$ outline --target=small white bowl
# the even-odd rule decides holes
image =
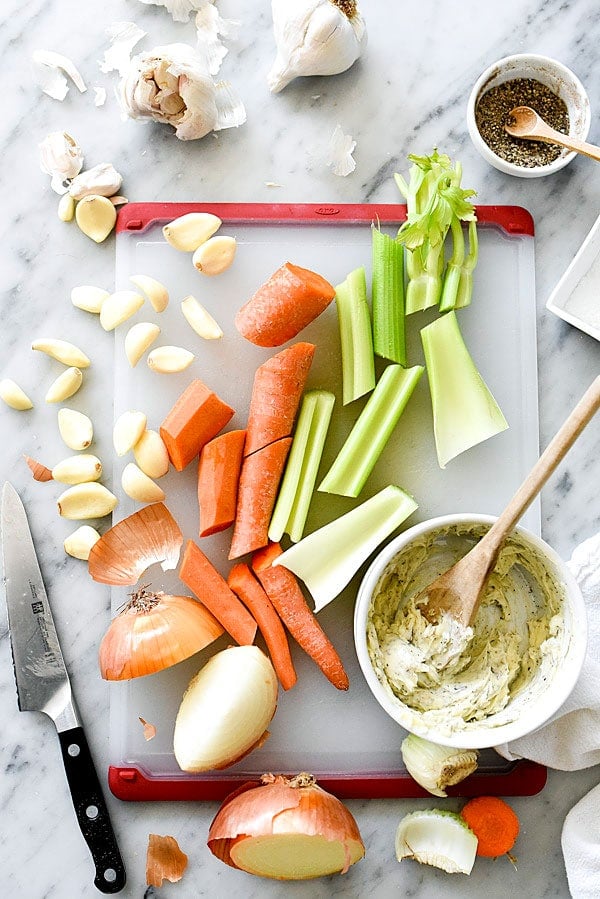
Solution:
[[[600,264],[600,217],[599,215],[576,255],[552,292],[546,304],[547,308],[562,319],[600,341],[600,307],[598,303],[597,290],[598,271]]]
[[[469,133],[474,145],[486,161],[502,172],[524,178],[533,178],[557,172],[569,163],[577,154],[564,148],[559,157],[549,164],[529,168],[509,162],[494,153],[482,137],[476,125],[475,111],[482,95],[489,89],[509,80],[524,78],[532,78],[546,85],[565,102],[569,115],[569,134],[582,140],[586,140],[590,127],[591,119],[589,99],[583,86],[575,74],[560,62],[545,56],[533,54],[518,54],[505,57],[494,63],[485,70],[474,85],[467,104],[467,122]]]
[[[571,692],[579,676],[585,656],[587,640],[587,621],[584,601],[577,583],[568,567],[548,544],[524,528],[514,529],[519,538],[536,556],[557,583],[564,586],[562,607],[564,626],[560,657],[552,677],[541,685],[535,680],[512,696],[503,710],[465,728],[451,732],[439,727],[433,727],[422,720],[421,714],[405,705],[379,678],[372,664],[367,643],[368,616],[374,594],[390,565],[405,547],[429,533],[443,529],[468,528],[479,525],[490,526],[495,520],[494,516],[468,513],[441,516],[413,526],[390,542],[377,556],[367,571],[359,588],[354,615],[354,638],[358,660],[367,683],[374,697],[388,715],[406,730],[438,744],[459,748],[487,748],[515,740],[539,728],[561,707]]]

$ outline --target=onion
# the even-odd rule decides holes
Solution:
[[[227,648],[213,656],[190,682],[177,715],[174,734],[174,753],[181,769],[191,773],[227,767],[237,761],[264,742],[266,729],[276,710],[278,690],[277,676],[269,659],[256,645],[246,645]]]
[[[344,872],[364,856],[365,850],[356,821],[341,801],[318,786],[311,774],[302,773],[292,778],[264,774],[260,785],[246,785],[226,798],[211,825],[208,838],[208,847],[215,856],[231,866],[259,876],[287,880],[306,879]]]
[[[131,600],[111,623],[101,643],[99,651],[99,661],[102,677],[107,680],[126,680],[158,672],[187,658],[204,648],[223,633],[223,629],[209,611],[198,601],[190,597],[148,592],[143,588],[132,595]]]

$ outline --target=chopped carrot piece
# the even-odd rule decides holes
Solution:
[[[236,314],[235,324],[239,332],[249,341],[259,346],[268,347],[278,346],[295,337],[298,333],[323,312],[335,296],[335,288],[321,276],[311,271],[287,262],[278,269],[256,292],[253,296]]]
[[[254,552],[252,558],[252,569],[257,573],[270,567],[276,558],[282,554],[283,550],[278,542],[269,542],[267,545]]]
[[[462,817],[478,839],[477,856],[496,857],[508,853],[513,847],[519,832],[519,819],[511,807],[499,797],[480,796],[470,800],[463,808],[461,812]]]
[[[288,437],[272,443],[244,458],[239,481],[236,516],[229,558],[234,559],[268,544],[268,530],[279,484],[292,439]]]
[[[315,350],[314,343],[299,342],[271,357],[256,370],[248,416],[246,445],[244,451],[247,456],[280,438],[288,436],[292,433],[293,425]]]
[[[233,430],[216,437],[204,445],[201,451],[198,470],[198,497],[200,513],[200,527],[199,536],[204,537],[226,529],[235,521],[239,475],[242,462],[246,430]]]
[[[241,645],[249,645],[253,643],[256,634],[257,626],[250,613],[231,590],[224,579],[204,554],[192,540],[188,540],[179,574],[180,579],[187,585],[228,632],[234,640]]]
[[[264,566],[265,556],[271,552],[275,557],[282,552],[278,544],[271,544],[267,551],[262,550],[253,556],[252,566],[272,604],[290,633],[301,647],[315,662],[327,678],[337,689],[345,690],[349,689],[349,680],[339,655],[323,631],[317,619],[306,603],[305,598],[293,573],[282,566]]]
[[[166,446],[171,462],[178,471],[183,470],[193,458],[197,456],[204,445],[221,431],[234,414],[234,410],[222,400],[200,380],[196,378],[180,396],[160,427],[160,434]]]
[[[286,691],[296,684],[297,677],[290,653],[286,632],[278,615],[263,588],[246,563],[237,563],[231,570],[228,577],[228,585],[245,605],[253,615],[264,638],[274,667],[282,686]]]

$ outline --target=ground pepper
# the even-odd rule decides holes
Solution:
[[[563,100],[548,87],[536,79],[528,78],[517,78],[502,83],[491,88],[483,94],[478,103],[475,112],[476,125],[483,139],[493,152],[508,162],[524,167],[530,168],[549,164],[559,157],[562,151],[560,146],[539,141],[531,141],[509,135],[504,128],[511,110],[518,106],[530,106],[553,128],[565,134],[569,132],[569,116],[567,107]]]

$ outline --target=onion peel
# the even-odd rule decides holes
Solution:
[[[47,482],[53,480],[52,471],[44,465],[36,460],[26,455],[25,454],[24,458],[33,475],[34,480],[41,482]]]
[[[148,886],[161,887],[164,879],[174,882],[180,881],[188,865],[188,856],[182,852],[176,839],[171,836],[162,836],[155,834],[149,834],[146,865],[146,882]]]
[[[141,715],[138,719],[143,727],[143,732],[144,738],[147,742],[152,739],[156,736],[157,729],[155,725],[146,721]]]

